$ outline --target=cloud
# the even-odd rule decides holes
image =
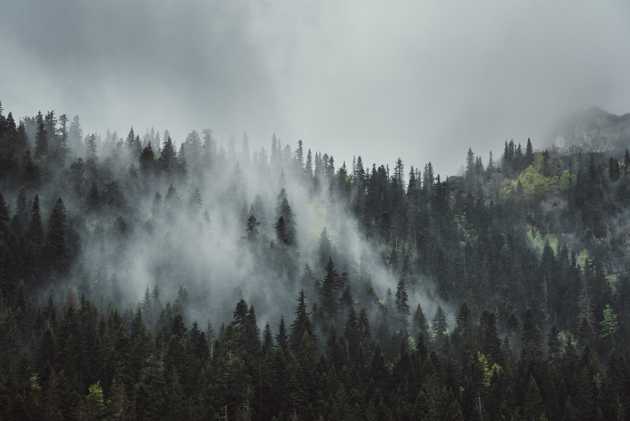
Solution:
[[[61,0],[54,2],[22,1],[3,4],[0,16],[1,96],[7,107],[25,115],[44,107],[81,115],[86,127],[103,131],[108,127],[126,131],[129,126],[169,128],[181,141],[189,128],[211,127],[223,138],[247,131],[254,144],[266,143],[274,131],[291,144],[299,138],[346,161],[359,152],[368,162],[403,158],[410,164],[436,163],[439,172],[456,172],[468,145],[483,154],[490,148],[499,149],[506,138],[543,137],[547,127],[567,111],[595,104],[619,113],[629,109],[630,50],[623,47],[630,36],[630,5],[625,1],[609,0],[599,2],[481,1],[467,4],[423,1],[246,0],[120,1]]]

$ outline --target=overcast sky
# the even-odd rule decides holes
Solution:
[[[179,141],[190,129],[210,127],[222,138],[248,133],[252,143],[268,145],[272,132],[293,145],[300,137],[312,148],[332,152],[340,161],[360,152],[366,161],[391,161],[400,155],[407,164],[423,164],[430,159],[443,174],[459,170],[468,145],[485,156],[490,147],[500,154],[504,139],[541,138],[552,122],[570,110],[596,105],[617,113],[630,111],[630,4],[627,0],[571,1],[513,0],[462,2],[436,0],[369,1],[365,0],[0,0],[0,101],[20,116],[51,108],[71,115],[80,114],[85,130],[116,129],[124,135],[132,124],[141,131],[151,127],[170,130]]]

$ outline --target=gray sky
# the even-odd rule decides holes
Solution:
[[[103,131],[109,127],[125,134],[129,127],[169,129],[180,141],[189,129],[211,127],[221,137],[240,137],[245,130],[254,144],[267,145],[274,130],[283,141],[293,144],[301,137],[311,148],[332,152],[340,161],[360,152],[367,161],[391,161],[400,155],[408,165],[433,161],[442,174],[458,171],[468,146],[486,155],[490,147],[500,154],[504,139],[540,138],[558,117],[571,110],[595,104],[614,112],[630,111],[630,4],[627,0],[571,1],[510,0],[465,2],[422,0],[379,1],[363,0],[0,0],[0,100],[19,116],[50,108],[81,116],[84,129]]]

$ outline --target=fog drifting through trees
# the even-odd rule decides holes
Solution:
[[[421,170],[398,159],[393,165],[365,163],[358,153],[350,163],[337,163],[332,155],[311,150],[299,140],[293,148],[273,135],[269,149],[250,149],[246,134],[239,143],[217,139],[208,129],[174,142],[168,132],[90,134],[75,118],[49,111],[18,120],[3,109],[0,113],[0,349],[0,415],[9,419],[238,419],[242,420],[399,419],[560,419],[583,420],[623,419],[628,416],[630,312],[630,217],[630,156],[622,133],[613,139],[567,138],[564,148],[535,149],[533,140],[505,142],[502,154],[483,157],[468,148],[463,175],[441,177],[428,161]],[[624,118],[593,110],[595,123],[623,125]]]

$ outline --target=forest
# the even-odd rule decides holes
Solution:
[[[250,150],[249,140],[219,140],[211,130],[194,131],[175,141],[167,131],[129,129],[128,135],[85,133],[79,119],[49,111],[18,120],[0,105],[0,419],[5,420],[524,420],[630,420],[630,153],[627,149],[593,150],[580,146],[558,148],[526,140],[506,142],[501,156],[482,156],[469,149],[451,159],[463,161],[460,174],[441,176],[431,163],[367,163],[357,150],[352,162],[338,162],[328,153],[312,151],[300,140],[289,146],[273,135],[269,149]]]

